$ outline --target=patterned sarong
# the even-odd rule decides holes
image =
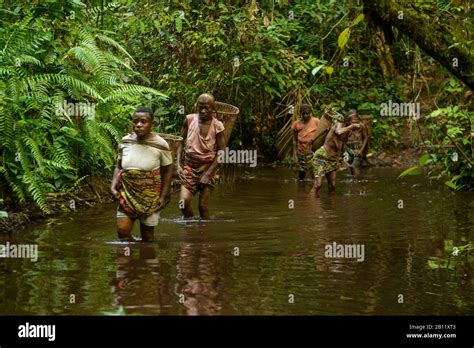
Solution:
[[[324,175],[337,169],[337,158],[328,156],[323,146],[315,152],[311,161],[313,166],[313,172],[315,177],[320,177]]]
[[[212,164],[212,162],[204,163],[200,163],[192,161],[186,159],[182,172],[179,175],[182,185],[187,189],[193,194],[195,194],[204,188],[204,185],[201,185],[200,182],[202,176],[209,168]],[[212,188],[217,184],[219,177],[216,169],[210,176],[209,183],[205,186],[209,186]]]
[[[120,193],[119,205],[119,209],[132,218],[135,218],[141,215],[150,215],[157,211],[158,211],[158,202],[161,191],[161,178],[159,168],[155,168],[154,170],[148,171],[132,169],[122,171],[117,189]]]
[[[302,153],[298,154],[298,170],[304,172],[310,171],[312,168],[311,161],[313,157],[313,153],[311,152],[307,152],[309,153]]]

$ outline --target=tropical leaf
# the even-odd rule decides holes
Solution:
[[[350,28],[345,28],[340,34],[338,38],[338,47],[342,49],[346,44],[350,36]]]
[[[405,176],[412,176],[419,175],[423,173],[423,169],[421,167],[415,166],[404,171],[400,174],[398,178],[401,178]]]
[[[364,15],[363,13],[362,13],[358,15],[353,21],[351,25],[351,26],[355,26],[356,25],[363,20],[365,16]]]

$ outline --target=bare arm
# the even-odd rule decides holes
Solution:
[[[185,118],[184,121],[183,125],[181,129],[180,135],[183,139],[178,143],[177,150],[177,168],[179,174],[182,170],[182,160],[183,146],[184,142],[187,137],[188,127],[187,122],[187,118]]]
[[[121,162],[121,160],[118,160],[116,166],[114,170],[113,179],[112,177],[112,182],[110,190],[113,196],[118,199],[120,197],[120,193],[117,191],[116,187],[118,183],[122,169]]]
[[[338,122],[336,125],[335,133],[339,136],[344,134],[350,131],[355,128],[355,129],[360,128],[360,125],[358,124],[353,124],[349,126],[345,127],[343,127],[343,123]]]
[[[165,166],[160,166],[160,173],[162,180],[162,184],[161,191],[159,199],[159,210],[163,209],[165,207],[166,203],[166,199],[170,192],[172,179],[173,172],[172,168],[172,164]]]

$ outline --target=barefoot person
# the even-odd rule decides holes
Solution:
[[[367,126],[362,123],[356,109],[351,109],[349,112],[349,124],[360,124],[361,128],[351,131],[348,137],[347,143],[344,150],[348,155],[347,161],[350,167],[351,173],[352,175],[356,176],[360,175],[360,170],[367,147],[368,139],[369,139]]]
[[[294,122],[292,126],[293,134],[293,158],[295,162],[298,161],[298,176],[299,180],[304,180],[307,171],[311,171],[311,166],[310,161],[313,155],[312,148],[312,142],[314,139],[319,123],[319,119],[311,116],[311,106],[307,104],[302,104],[300,108],[300,119]]]
[[[216,112],[214,105],[214,97],[209,94],[202,94],[197,101],[197,109],[198,113],[186,115],[181,131],[181,135],[183,141],[178,144],[177,151],[177,165],[178,173],[182,182],[180,200],[181,209],[185,218],[193,217],[193,211],[191,207],[192,196],[199,192],[199,205],[200,217],[203,219],[209,219],[208,203],[211,192],[218,179],[217,169],[219,164],[217,153],[225,148],[224,127],[222,122],[218,120],[213,116]],[[186,142],[184,149],[185,154],[184,165],[182,161],[183,143]]]
[[[133,224],[137,218],[140,222],[140,230],[143,241],[154,241],[154,228],[158,223],[161,211],[165,206],[165,200],[170,190],[172,175],[172,156],[167,142],[157,134],[150,132],[153,125],[153,113],[151,109],[144,107],[139,107],[133,116],[134,133],[124,136],[120,145],[116,168],[114,172],[111,188],[112,195],[120,201],[117,212],[117,228],[119,238],[131,240]]]
[[[315,152],[312,160],[314,176],[314,185],[311,191],[313,193],[317,196],[322,186],[323,176],[326,176],[328,184],[328,188],[330,193],[335,190],[336,178],[336,171],[338,167],[341,150],[352,130],[361,128],[359,124],[353,124],[349,125],[349,118],[344,119],[341,114],[340,116],[343,118],[339,118],[336,124],[332,127],[327,135],[323,146]]]

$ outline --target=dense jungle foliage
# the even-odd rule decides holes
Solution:
[[[406,6],[406,16],[419,15],[439,26],[460,54],[468,51],[460,76],[455,76],[446,69],[446,63],[432,58],[403,29],[385,22],[376,1],[298,0],[263,1],[123,0],[117,2],[69,0],[52,1],[3,2],[0,13],[0,184],[5,202],[13,206],[32,200],[45,212],[49,212],[46,193],[51,192],[70,192],[89,177],[111,175],[117,143],[130,127],[130,117],[136,107],[144,104],[154,108],[158,131],[177,134],[185,114],[191,112],[197,95],[204,92],[214,93],[217,100],[238,106],[241,111],[229,147],[256,149],[268,160],[284,160],[291,144],[290,124],[296,117],[299,103],[310,102],[317,117],[325,105],[331,105],[341,113],[356,106],[360,113],[373,116],[371,148],[375,150],[393,148],[402,150],[407,128],[414,130],[410,137],[411,145],[424,148],[428,157],[420,158],[420,165],[407,173],[417,174],[426,165],[430,176],[442,178],[453,189],[473,189],[472,92],[468,85],[472,74],[472,14],[469,1],[451,0],[386,2],[391,6]],[[396,102],[417,102],[421,104],[421,118],[380,116],[380,104],[390,100]],[[71,109],[70,105],[82,105],[84,110]],[[437,50],[437,42],[433,38],[433,50]]]

